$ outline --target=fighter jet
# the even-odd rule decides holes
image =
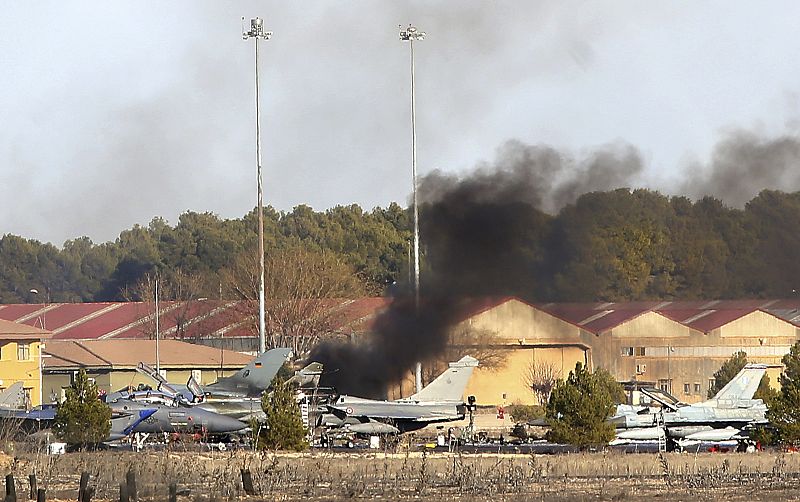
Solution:
[[[683,403],[666,393],[653,389],[642,389],[642,392],[661,405],[661,408],[640,406],[620,405],[615,416],[609,420],[619,429],[613,444],[622,444],[634,441],[665,441],[668,450],[695,445],[703,441],[746,440],[745,430],[755,425],[766,424],[766,406],[761,399],[752,399],[768,366],[763,364],[748,364],[710,400],[690,405]]]
[[[154,370],[145,364],[140,363],[138,370],[152,378],[157,384],[157,390],[124,390],[111,394],[107,400],[125,399],[138,402],[197,408],[236,419],[247,424],[252,419],[261,420],[265,419],[261,404],[262,392],[267,389],[280,368],[291,354],[291,349],[273,349],[263,354],[234,375],[201,388],[191,377],[186,386],[170,384]],[[300,388],[318,385],[323,366],[319,363],[310,363],[289,379],[287,382]]]
[[[260,398],[262,392],[267,389],[280,368],[293,355],[290,348],[276,348],[265,352],[255,358],[247,365],[232,376],[220,378],[214,383],[201,387],[191,376],[186,385],[170,384],[153,368],[143,363],[139,364],[137,370],[152,378],[158,385],[158,390],[178,396],[189,402],[209,401],[216,399],[245,398]]]
[[[342,427],[354,433],[369,434],[396,434],[420,429],[431,423],[461,420],[465,417],[466,405],[463,400],[463,393],[475,367],[478,366],[478,360],[467,355],[458,361],[450,363],[448,369],[428,385],[415,394],[409,397],[391,401],[374,400],[344,395],[340,395],[333,404],[326,405],[333,416],[326,415],[321,418],[322,425]]]
[[[115,401],[107,403],[111,408],[114,415],[122,417],[127,415],[140,416],[146,414],[143,418],[125,428],[126,434],[135,433],[157,433],[161,432],[178,433],[193,433],[198,432],[211,435],[224,435],[241,431],[247,428],[247,425],[233,418],[208,411],[198,407],[180,406],[170,406],[162,404],[137,402],[124,399],[119,399]]]
[[[0,393],[0,420],[19,424],[20,430],[28,434],[34,434],[51,428],[54,422],[57,410],[57,405],[44,405],[35,407],[29,410],[24,408],[25,400],[22,382],[16,382]],[[136,426],[156,413],[157,409],[150,407],[140,407],[135,410],[112,410],[111,429],[105,441],[113,441],[121,439],[130,434]]]

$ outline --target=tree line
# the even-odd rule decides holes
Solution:
[[[656,191],[619,189],[585,194],[552,216],[531,206],[516,206],[515,211],[529,212],[524,249],[513,250],[524,258],[525,288],[507,292],[535,301],[615,301],[677,299],[791,297],[798,288],[800,276],[800,235],[795,228],[800,219],[800,192],[763,191],[742,209],[731,208],[711,196],[695,201],[679,196],[668,197]],[[130,299],[132,290],[149,274],[156,272],[166,277],[188,276],[194,278],[192,296],[210,298],[231,297],[224,278],[235,273],[235,264],[256,249],[257,213],[252,211],[241,218],[223,219],[211,213],[185,212],[174,226],[157,216],[146,226],[137,225],[122,231],[115,241],[97,244],[85,237],[68,240],[61,247],[6,233],[0,240],[0,303],[115,301]],[[340,263],[363,284],[365,294],[381,295],[389,288],[401,289],[408,286],[411,230],[410,210],[395,204],[366,211],[357,205],[339,206],[320,212],[302,204],[287,212],[265,208],[265,248],[268,256],[295,249]],[[428,256],[428,248],[434,253],[436,235],[422,235],[423,290],[426,264],[447,258]],[[432,208],[423,204],[420,217],[423,222]]]

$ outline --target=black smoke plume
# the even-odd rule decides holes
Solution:
[[[488,297],[512,295],[526,299],[550,286],[538,282],[547,275],[545,269],[559,258],[548,256],[548,250],[559,249],[549,228],[551,220],[546,213],[555,213],[584,193],[630,187],[636,183],[643,171],[642,157],[636,148],[624,143],[607,145],[580,158],[548,146],[509,141],[500,148],[494,164],[483,164],[463,177],[435,171],[422,178],[419,187],[421,203],[421,238],[424,262],[421,278],[422,301],[416,311],[412,295],[399,296],[378,318],[372,334],[355,343],[324,343],[312,352],[311,358],[325,364],[324,385],[334,386],[341,392],[370,397],[384,397],[388,387],[400,381],[417,361],[429,360],[441,355],[447,343],[449,328],[466,317],[471,301]],[[800,141],[791,135],[767,140],[752,133],[736,132],[719,141],[708,167],[694,166],[680,190],[697,198],[709,194],[719,197],[726,203],[741,206],[762,188],[800,189],[800,175],[796,168],[800,160]]]
[[[563,198],[584,190],[603,189],[638,172],[641,166],[638,156],[632,148],[609,147],[578,162],[551,147],[527,146],[517,142],[510,142],[502,148],[495,166],[482,166],[463,178],[434,172],[422,178],[420,183],[421,213],[420,223],[425,265],[421,273],[421,300],[418,310],[412,294],[399,297],[378,317],[372,334],[357,342],[320,344],[311,354],[311,359],[323,363],[326,369],[322,384],[335,387],[339,392],[377,398],[384,397],[389,386],[400,381],[417,361],[426,361],[441,355],[447,343],[449,329],[463,318],[471,303],[482,298],[509,295],[530,298],[538,286],[536,280],[546,261],[545,249],[549,220],[540,207],[560,203]]]

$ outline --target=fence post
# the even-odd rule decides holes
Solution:
[[[13,474],[7,474],[5,480],[6,485],[6,489],[5,502],[16,502],[17,499],[16,496],[15,482]]]
[[[29,498],[31,500],[36,500],[38,495],[37,494],[37,483],[36,474],[29,474],[29,487],[30,485]]]
[[[136,477],[134,469],[129,469],[126,475],[127,492],[130,501],[138,502],[138,496],[136,482]]]
[[[169,486],[169,502],[177,502],[177,484],[175,483],[170,483]]]
[[[78,497],[78,502],[84,502],[84,498],[85,492],[87,488],[89,479],[89,473],[84,471],[81,474],[79,486]]]
[[[251,473],[249,469],[244,469],[240,469],[243,487],[246,495],[255,495],[255,492]]]
[[[46,500],[46,490],[43,488],[39,488],[37,491],[36,498],[37,502],[45,502]]]
[[[119,490],[119,502],[129,502],[129,496],[127,483],[122,482],[124,483],[120,483]]]

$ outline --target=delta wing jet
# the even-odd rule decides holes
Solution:
[[[697,444],[702,441],[746,440],[746,435],[742,435],[743,430],[756,425],[768,423],[765,416],[767,408],[761,399],[752,399],[768,366],[763,364],[748,364],[712,398],[703,402],[690,405],[683,403],[666,393],[653,389],[642,389],[642,392],[661,405],[661,408],[651,407],[620,405],[615,416],[609,420],[616,425],[618,431],[615,440],[610,444],[622,444],[633,441],[667,440],[668,449],[672,449],[676,446],[683,447]]]
[[[458,361],[450,363],[448,369],[417,393],[409,397],[391,401],[374,400],[344,395],[340,395],[333,404],[326,405],[332,416],[328,415],[321,417],[324,425],[343,427],[353,433],[372,434],[396,434],[420,429],[431,423],[461,420],[465,418],[466,406],[463,400],[463,394],[474,369],[478,364],[478,360],[467,355]]]

